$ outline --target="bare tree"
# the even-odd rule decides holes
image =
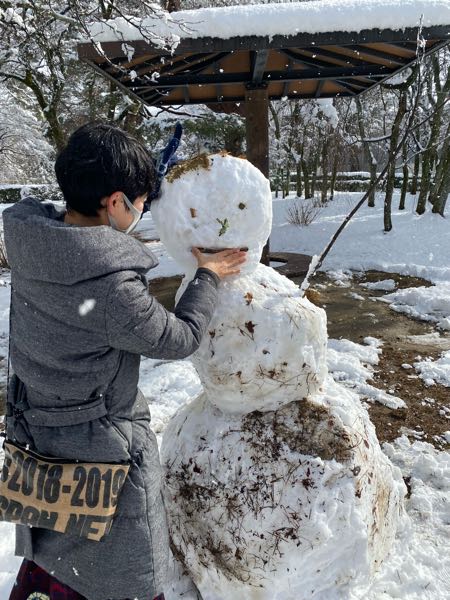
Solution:
[[[422,155],[422,172],[420,190],[416,208],[417,214],[421,214],[425,213],[427,200],[433,201],[436,196],[437,191],[436,187],[439,188],[441,182],[438,178],[433,190],[433,178],[434,174],[438,169],[440,140],[442,127],[444,120],[444,114],[448,116],[446,100],[448,101],[450,93],[450,67],[447,62],[446,70],[442,62],[442,55],[435,54],[431,58],[431,68],[429,72],[428,85],[428,93],[426,96],[427,103],[431,114],[429,129],[427,142]],[[443,168],[445,165],[446,157],[444,151],[442,167],[438,170],[441,179],[445,172]]]
[[[145,0],[70,0],[0,0],[0,78],[4,81],[14,81],[31,90],[37,107],[47,124],[47,136],[57,150],[65,144],[66,133],[62,117],[65,107],[77,102],[78,94],[83,91],[86,78],[92,82],[92,74],[87,74],[85,67],[78,64],[75,49],[77,40],[82,36],[89,39],[91,21],[102,19],[108,28],[108,20],[118,16],[134,25],[140,37],[154,40],[158,37],[152,24],[161,17],[161,9],[156,5]],[[123,111],[116,116],[117,104],[122,95],[111,85],[110,106],[105,108],[107,116],[123,122],[135,122],[141,108],[140,103],[129,101],[123,105]],[[158,42],[163,45],[169,41],[164,38],[158,38]],[[133,20],[133,14],[140,19]]]

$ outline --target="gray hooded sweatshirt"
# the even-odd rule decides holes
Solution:
[[[161,474],[156,439],[151,429],[148,405],[138,387],[140,356],[167,359],[182,359],[196,350],[212,316],[217,297],[218,277],[208,269],[199,269],[180,300],[174,313],[169,313],[149,294],[145,273],[158,263],[152,253],[139,241],[107,226],[77,227],[63,223],[63,212],[51,204],[28,198],[3,211],[4,233],[12,280],[11,341],[11,363],[13,371],[8,397],[10,404],[6,430],[9,438],[43,455],[90,462],[114,462],[131,461],[131,468],[122,492],[111,531],[99,542],[43,529],[17,525],[16,553],[33,561],[90,600],[124,599],[149,600],[164,590],[168,552],[168,535],[161,495]]]

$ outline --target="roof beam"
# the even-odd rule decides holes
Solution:
[[[256,87],[261,85],[266,67],[269,51],[270,50],[260,50],[251,53],[251,59],[252,65],[251,72],[251,84]]]
[[[177,57],[177,60],[175,60],[169,64],[167,64],[157,71],[160,76],[164,74],[171,74],[186,70],[188,70],[192,73],[199,73],[201,72],[222,59],[230,53],[224,53],[197,54],[190,56],[181,58]],[[150,67],[145,67],[136,71],[138,78],[150,71],[154,70],[150,64]]]
[[[358,53],[364,54],[370,57],[380,59],[391,62],[394,65],[402,66],[408,63],[409,61],[408,59],[404,59],[401,57],[395,56],[390,54],[373,48],[369,48],[365,46],[361,45],[348,45],[346,47]]]
[[[286,96],[288,96],[290,84],[290,82],[285,82],[283,88],[283,97]],[[286,71],[286,72],[290,72],[292,70],[293,62],[291,58],[289,58],[288,65]]]
[[[299,48],[299,52],[307,52],[316,55],[311,60],[317,60],[316,56],[320,56],[322,57],[340,61],[350,66],[356,66],[367,65],[366,61],[359,59],[355,56],[352,56],[338,53],[321,47],[317,47],[313,46],[308,48]],[[327,60],[326,64],[329,65],[333,64],[337,66],[335,63],[331,63]]]
[[[222,85],[219,83],[215,85],[216,91],[217,100],[219,101],[223,101],[223,90]],[[220,63],[216,63],[215,67],[214,69],[216,74],[220,75],[221,72],[220,67]]]
[[[315,94],[315,98],[320,98],[325,82],[325,80],[320,80],[318,83],[318,85]]]
[[[301,33],[291,36],[278,35],[272,36],[259,36],[237,37],[225,39],[206,37],[195,38],[189,37],[183,38],[172,54],[177,55],[193,52],[239,51],[243,49],[258,50],[264,50],[270,48],[296,48],[315,46],[364,44],[373,43],[391,43],[413,41],[417,39],[418,27],[413,27],[400,30],[389,30],[371,29],[354,32]],[[171,55],[170,49],[156,47],[142,40],[131,40],[126,42],[134,47],[136,55],[145,54]],[[425,39],[434,40],[448,40],[449,30],[448,26],[423,27],[421,34]],[[84,43],[77,46],[80,59],[90,59],[100,63],[106,62],[92,43]],[[117,57],[126,57],[123,48],[123,40],[113,42],[102,42],[102,49],[110,59]]]
[[[341,80],[335,80],[335,84],[346,90],[352,95],[354,96],[357,95],[353,86],[352,86],[346,82]]]
[[[153,104],[178,107],[187,104],[193,105],[200,104],[212,105],[217,104],[221,105],[224,101],[219,101],[213,97],[211,98],[204,98],[194,99],[187,103],[179,101],[169,100],[158,100],[156,103],[145,100],[145,104]],[[293,100],[304,99],[315,99],[315,93],[304,95],[295,94],[291,92],[288,97]],[[245,94],[240,96],[227,97],[226,102],[235,103],[241,103],[245,101]],[[332,98],[336,97],[336,92],[331,93],[325,93],[320,96],[322,98]],[[339,93],[339,97],[354,97],[354,94],[347,91],[345,92]],[[270,100],[281,100],[285,97],[278,94],[270,95]]]
[[[404,43],[399,42],[395,43],[383,43],[383,46],[390,48],[394,51],[400,49],[404,51],[410,52],[410,56],[406,57],[403,58],[406,60],[410,60],[415,57],[417,46],[417,42],[415,43],[413,47],[408,44]]]
[[[320,67],[324,68],[328,68],[331,66],[338,67],[338,65],[333,64],[322,61],[314,58],[304,57],[291,50],[280,50],[279,52],[286,55],[295,62],[309,66],[314,68],[318,71]],[[372,84],[372,80],[365,78],[366,83]],[[362,65],[368,66],[366,65],[368,64],[363,62],[365,61],[361,61]],[[359,80],[359,84],[363,83]]]
[[[281,71],[269,71],[265,72],[265,78],[266,82],[275,81],[316,80],[324,79],[328,80],[343,79],[350,79],[356,77],[367,77],[374,78],[385,77],[390,74],[386,66],[365,66],[351,68],[345,67],[341,67],[319,70],[315,69],[293,70],[289,72]],[[142,88],[147,89],[168,88],[166,89],[181,87],[185,85],[209,85],[218,83],[227,84],[245,84],[249,82],[248,73],[243,72],[239,73],[222,73],[219,79],[216,74],[207,74],[193,75],[185,74],[159,78],[157,83],[152,85],[147,83],[143,84],[135,83],[129,86],[131,90],[136,91]]]

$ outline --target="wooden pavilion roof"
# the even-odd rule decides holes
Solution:
[[[370,28],[357,32],[339,31],[290,35],[231,37],[226,39],[210,37],[183,38],[172,53],[141,39],[121,41],[101,41],[102,56],[94,43],[83,43],[78,46],[79,58],[116,84],[129,95],[149,105],[209,104],[244,101],[247,88],[267,87],[270,99],[327,98],[339,96],[355,96],[365,92],[375,85],[412,64],[416,58],[418,27],[412,27],[399,30]],[[426,40],[426,52],[433,52],[450,41],[450,24],[424,27],[419,35]],[[129,60],[131,47],[134,56]]]

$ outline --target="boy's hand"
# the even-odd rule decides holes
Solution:
[[[192,253],[196,258],[198,263],[198,267],[206,268],[214,272],[221,279],[227,276],[232,275],[239,274],[240,270],[239,266],[245,262],[246,258],[246,250],[234,249],[227,249],[210,254],[203,254],[198,248],[192,247]]]

